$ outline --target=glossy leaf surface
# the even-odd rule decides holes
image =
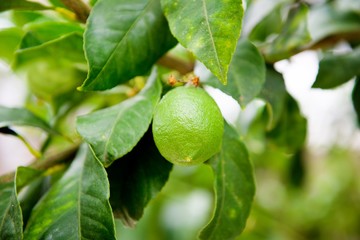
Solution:
[[[109,166],[112,162],[128,153],[137,143],[141,138],[149,127],[155,106],[160,99],[161,89],[161,85],[157,78],[155,69],[149,78],[144,89],[136,96],[111,107],[100,110],[78,118],[77,123],[77,129],[79,133],[91,146],[95,153],[105,166]]]
[[[23,235],[23,224],[22,211],[20,207],[20,203],[18,199],[17,192],[32,180],[40,175],[42,171],[39,171],[24,167],[19,167],[16,172],[15,181],[0,183],[0,239],[22,239]]]
[[[13,126],[13,125],[18,126],[28,126],[37,127],[49,132],[53,132],[53,131],[48,124],[38,117],[26,109],[22,108],[9,108],[2,106],[0,106],[0,128],[2,127]]]
[[[227,1],[223,0],[201,0],[197,1],[179,0],[161,0],[162,7],[165,15],[168,19],[171,31],[178,41],[182,45],[193,53],[199,61],[203,63],[223,84],[227,84],[227,72],[240,35],[243,13],[242,0]]]
[[[17,198],[16,187],[14,181],[6,183],[0,183],[0,239],[22,239],[22,216],[19,202]]]
[[[216,208],[212,219],[206,227],[202,231],[200,235],[200,239],[212,240],[233,239],[239,235],[245,227],[247,218],[249,214],[255,192],[255,186],[252,166],[250,162],[248,153],[245,145],[241,142],[237,133],[230,126],[226,124],[222,147],[220,153],[211,158],[209,163],[213,169],[215,177]]]
[[[319,66],[318,74],[314,83],[312,87],[317,88],[328,89],[336,87],[350,80],[356,75],[360,75],[360,47],[348,53],[339,55],[333,54],[328,54],[320,61]]]
[[[241,40],[238,44],[229,69],[228,78],[228,84],[224,85],[220,84],[218,80],[212,77],[205,83],[220,89],[231,96],[236,100],[242,105],[244,106],[257,96],[260,92],[265,82],[265,75],[266,69],[263,57],[254,45],[250,42],[246,40]]]
[[[89,66],[89,73],[87,78],[80,89],[85,90],[103,90],[108,89],[125,82],[136,76],[146,74],[151,68],[154,63],[166,52],[177,43],[171,34],[166,20],[161,10],[160,3],[158,0],[137,0],[133,1],[119,0],[102,0],[97,2],[92,11],[88,20],[87,28],[84,36],[85,46],[85,50]]]
[[[80,149],[75,159],[66,173],[62,176],[60,180],[54,184],[35,207],[32,212],[24,234],[24,239],[115,239],[114,222],[109,201],[109,185],[106,172],[101,164],[93,155],[87,146],[83,145]]]
[[[144,209],[150,200],[155,197],[165,184],[169,176],[170,171],[172,168],[172,164],[170,163],[161,156],[155,145],[151,131],[150,129],[131,152],[126,155],[107,169],[110,183],[110,202],[116,217],[121,219],[126,226],[134,227],[135,223],[143,216]]]

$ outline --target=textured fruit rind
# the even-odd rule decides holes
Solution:
[[[192,165],[199,164],[207,160],[219,151],[221,144],[224,128],[224,121],[220,110],[215,102],[203,89],[196,87],[178,87],[170,91],[162,98],[155,110],[152,127],[154,139],[157,147],[164,158],[175,164],[182,165]]]

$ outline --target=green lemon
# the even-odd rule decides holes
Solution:
[[[220,150],[224,128],[224,121],[220,110],[214,100],[202,89],[198,87],[188,86],[183,87],[178,87],[168,92],[161,100],[156,108],[154,115],[152,128],[155,143],[159,151],[163,157],[174,164],[183,165],[192,165],[199,164],[207,160]]]
[[[57,97],[75,90],[77,86],[79,86],[81,82],[81,79],[84,79],[84,74],[72,66],[72,64],[60,60],[56,61],[52,59],[46,59],[42,60],[34,61],[28,66],[27,73],[29,87],[32,93],[34,93],[38,98],[44,99],[48,101]]]

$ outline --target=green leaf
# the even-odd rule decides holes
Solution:
[[[1,47],[0,50],[0,58],[1,58],[5,59],[8,63],[12,62],[14,58],[14,54],[19,45],[20,42],[23,35],[23,31],[21,29],[17,28],[5,28],[7,29],[2,29],[0,32],[0,46],[7,46],[5,47]]]
[[[22,239],[23,234],[22,229],[22,216],[19,202],[17,198],[16,188],[15,181],[5,183],[0,183],[0,239]]]
[[[84,56],[83,47],[83,42],[82,35],[77,32],[73,32],[47,42],[41,44],[35,43],[33,39],[31,43],[22,43],[23,47],[28,47],[17,50],[15,60],[13,66],[16,70],[26,64],[32,63],[36,60],[47,61],[50,59],[58,61],[63,61],[70,62],[74,65],[77,66],[82,64],[85,65],[86,61]],[[29,38],[29,35],[25,36]],[[79,68],[84,69],[84,67]],[[37,40],[40,41],[40,39]]]
[[[96,4],[98,0],[90,0],[89,3],[92,7],[93,6]]]
[[[248,36],[252,41],[256,39],[264,41],[268,35],[272,33],[276,33],[280,32],[282,25],[281,15],[279,10],[283,7],[284,4],[288,4],[290,0],[274,0],[270,1],[266,0],[256,0],[258,1],[253,1],[249,4],[247,4],[247,9],[246,9],[244,18],[247,20],[245,22],[244,20],[243,33],[253,35],[254,38]]]
[[[17,168],[16,177],[16,183],[17,189],[18,191],[28,184],[30,182],[39,177],[42,173],[42,171],[34,169],[27,167],[23,167],[21,166]]]
[[[78,118],[77,121],[77,129],[79,133],[92,147],[96,155],[105,166],[109,166],[112,162],[128,153],[137,143],[141,138],[149,127],[155,107],[160,98],[161,90],[161,85],[157,77],[156,69],[153,70],[144,89],[136,96],[111,107],[100,110]]]
[[[43,12],[35,11],[11,11],[9,16],[12,23],[21,28],[28,24],[28,23],[32,23],[38,21],[42,21],[45,19],[49,19],[49,16],[44,15]]]
[[[28,126],[37,127],[51,133],[54,132],[46,122],[39,118],[29,111],[23,108],[9,108],[2,106],[0,106],[0,128],[4,127],[13,126]]]
[[[249,35],[249,39],[254,42],[264,42],[273,40],[274,36],[275,35],[280,34],[280,33],[283,28],[284,22],[283,24],[282,14],[283,4],[274,4],[274,7],[272,11],[267,14],[264,18],[262,18],[260,22],[256,24],[252,30]],[[266,1],[269,2],[272,6],[272,2]],[[257,12],[253,14],[257,15]]]
[[[266,73],[266,81],[264,86],[261,92],[259,97],[266,101],[266,106],[269,117],[267,128],[269,130],[275,127],[280,118],[282,114],[286,97],[286,90],[284,81],[283,76],[272,68],[268,67]]]
[[[148,132],[144,136],[132,151],[126,155],[107,169],[110,183],[110,202],[114,212],[115,216],[121,219],[126,226],[134,227],[135,223],[141,218],[145,207],[152,198],[154,198],[166,183],[173,165],[171,164],[161,156],[154,143],[150,127]]]
[[[241,234],[246,224],[246,221],[249,215],[255,191],[255,186],[252,166],[250,162],[248,153],[244,144],[240,141],[240,137],[230,126],[226,124],[222,147],[220,153],[214,156],[209,162],[214,171],[215,177],[216,208],[212,219],[200,234],[200,239],[212,240],[233,239]]]
[[[52,21],[44,22],[36,22],[27,24],[24,28],[26,33],[21,42],[20,49],[23,49],[37,46],[45,43],[59,38],[67,35],[71,33],[77,33],[82,36],[83,32],[83,28],[79,24],[64,22],[54,22]],[[80,41],[80,42],[82,46],[82,41]]]
[[[294,153],[303,147],[306,137],[307,125],[307,121],[302,115],[298,106],[297,102],[287,93],[285,101],[285,105],[279,121],[274,129],[267,133],[267,137],[271,139],[277,146],[282,147],[286,149],[287,153]]]
[[[309,13],[308,22],[308,28],[314,44],[315,43],[325,38],[333,35],[349,33],[353,32],[358,34],[360,27],[360,15],[355,12],[351,11],[344,11],[330,4],[324,4],[313,7]]]
[[[68,7],[63,4],[62,0],[49,0],[50,3],[54,6],[64,8],[70,9]]]
[[[28,26],[29,32],[25,35],[21,44],[21,48],[16,52],[15,59],[13,66],[16,70],[25,70],[27,75],[30,89],[35,95],[42,99],[51,100],[61,95],[75,90],[86,76],[86,62],[83,49],[83,41],[80,27],[72,24],[66,24],[44,23],[39,25],[33,24]],[[54,28],[59,30],[49,30]]]
[[[82,93],[76,92],[76,87],[80,85],[82,80],[86,77],[86,73],[80,70],[72,63],[65,59],[58,59],[58,61],[52,58],[47,59],[39,59],[35,61],[30,62],[26,67],[28,83],[29,88],[33,94],[35,94],[38,98],[43,99],[48,101],[52,101],[54,108],[59,103],[58,100],[66,96],[71,103],[71,98]]]
[[[318,73],[315,81],[312,87],[317,88],[328,89],[336,87],[352,79],[356,75],[360,75],[360,46],[358,48],[351,52],[339,55],[340,54],[331,54],[325,55],[323,59],[320,61]]]
[[[193,52],[197,59],[203,63],[223,84],[227,84],[227,72],[240,35],[243,13],[242,0],[225,1],[213,0],[200,0],[196,1],[180,0],[161,0],[163,11],[169,22],[170,28],[173,34],[184,47]]]
[[[44,10],[51,9],[51,7],[48,7],[36,2],[23,0],[1,0],[0,3],[0,12],[8,10]]]
[[[352,95],[352,100],[353,106],[355,110],[357,116],[357,120],[359,127],[360,125],[360,78],[359,75],[356,79],[355,84],[353,88]]]
[[[166,52],[176,44],[176,40],[172,37],[165,18],[162,13],[159,0],[135,0],[130,2],[126,0],[101,0],[94,6],[89,17],[87,28],[84,35],[85,49],[89,67],[88,77],[82,85],[81,90],[103,90],[108,89],[125,82],[136,76],[146,74],[151,68],[154,63]]]
[[[299,149],[292,155],[288,168],[288,173],[287,173],[290,184],[295,187],[300,188],[304,186],[305,180],[307,176],[307,171],[305,161],[306,163],[304,151],[303,149]]]
[[[105,169],[92,153],[86,145],[82,145],[76,157],[67,171],[49,190],[35,207],[32,212],[24,233],[24,239],[115,239],[114,222],[109,201],[109,185]]]
[[[45,190],[43,183],[44,178],[43,171],[36,170],[28,167],[18,167],[16,174],[16,184],[18,195],[18,200],[20,203],[24,225],[25,225],[30,215],[32,209],[36,204],[39,200],[43,194]]]
[[[275,39],[275,40],[268,44],[263,50],[266,59],[271,62],[275,62],[289,57],[300,51],[301,49],[311,41],[310,35],[307,29],[308,7],[304,4],[299,4],[299,5],[291,9],[288,14],[287,20],[286,20],[281,32]]]
[[[41,175],[42,171],[40,171],[25,167],[19,167],[16,172],[15,181],[0,183],[0,239],[22,239],[23,235],[23,214],[22,210],[20,206],[20,196],[17,196],[17,192],[18,192],[23,188]]]
[[[264,60],[262,56],[255,46],[247,40],[242,40],[238,42],[237,48],[232,60],[231,64],[229,68],[228,78],[229,80],[227,85],[220,84],[218,80],[214,78],[211,78],[204,83],[220,89],[231,96],[244,106],[256,97],[260,92],[265,82],[266,69]]]

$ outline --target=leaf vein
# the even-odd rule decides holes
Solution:
[[[208,13],[205,0],[202,0],[204,15],[206,23],[210,37],[211,43],[215,53],[215,59],[219,67],[219,68],[221,75],[222,77],[223,75],[223,70],[221,66],[219,56],[218,58],[218,53],[215,42],[211,28],[208,16]]]
[[[107,67],[110,61],[114,56],[116,51],[123,42],[128,36],[129,32],[131,32],[135,27],[140,20],[146,13],[148,8],[151,4],[154,1],[149,1],[140,12],[140,13],[138,16],[128,29],[125,34],[116,45],[104,64],[99,73],[98,73],[96,78],[102,74],[102,73]],[[131,49],[130,47],[129,49]],[[132,55],[131,57],[133,57]]]

